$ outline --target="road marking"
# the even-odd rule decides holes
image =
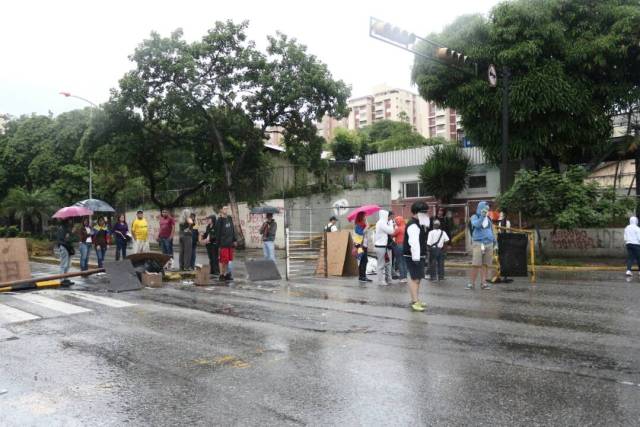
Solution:
[[[113,298],[104,297],[86,293],[72,291],[70,292],[66,292],[64,293],[74,297],[99,304],[109,306],[109,307],[120,308],[128,307],[138,305]]]
[[[32,293],[16,295],[13,297],[33,304],[34,304],[56,311],[66,314],[75,314],[93,311],[92,310],[63,302]]]
[[[24,321],[38,319],[41,317],[32,314],[6,305],[0,304],[0,325],[5,324]]]

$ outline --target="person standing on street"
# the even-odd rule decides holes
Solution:
[[[385,286],[391,284],[391,277],[389,242],[395,231],[395,227],[392,220],[389,219],[389,212],[385,210],[379,210],[379,219],[376,225],[375,235],[374,239],[377,262],[377,284],[380,286]]]
[[[419,300],[419,289],[421,280],[424,278],[425,268],[424,262],[427,252],[427,246],[422,244],[427,241],[427,237],[423,235],[425,231],[424,223],[428,223],[428,206],[423,202],[414,202],[411,207],[412,217],[407,224],[404,238],[403,251],[408,273],[408,284],[411,300],[410,308],[414,311],[421,312],[425,311],[425,304]]]
[[[159,219],[159,225],[158,240],[162,253],[169,256],[173,259],[173,238],[175,230],[175,220],[169,213],[167,209],[163,208],[161,211],[161,215]]]
[[[61,221],[56,231],[55,253],[60,257],[60,273],[63,274],[68,273],[70,266],[70,258],[74,253],[73,247],[70,238],[70,225],[68,220],[61,220]]]
[[[89,253],[92,246],[92,236],[93,232],[90,224],[90,220],[88,217],[83,219],[83,222],[81,226],[78,231],[80,242],[79,246],[80,254],[80,268],[82,272],[88,270]]]
[[[183,271],[190,270],[190,266],[193,246],[192,243],[193,233],[192,235],[193,222],[189,210],[185,209],[182,213],[179,228],[179,242],[180,246],[179,261],[179,269]]]
[[[105,219],[101,217],[93,228],[92,239],[95,248],[98,264],[98,268],[104,268],[104,260],[108,247],[108,239],[109,231],[106,225]]]
[[[638,217],[632,216],[629,220],[629,225],[626,226],[624,230],[624,240],[627,253],[627,267],[626,276],[632,276],[632,271],[633,262],[636,261],[640,270],[640,227],[638,227]]]
[[[126,256],[128,235],[129,231],[124,214],[120,214],[115,225],[113,227],[112,234],[115,238],[116,248],[115,260],[119,261],[121,257],[124,260]]]
[[[150,251],[149,247],[148,236],[148,222],[144,217],[143,210],[138,210],[137,213],[136,218],[133,222],[131,228],[131,232],[134,240],[133,249],[133,253],[144,253]]]
[[[205,229],[204,233],[202,233],[201,242],[205,245],[207,252],[210,268],[210,275],[214,276],[218,276],[219,274],[218,246],[215,234],[216,216],[211,214],[208,218],[208,222]]]
[[[358,263],[359,279],[359,283],[365,283],[373,281],[366,277],[366,270],[368,262],[368,241],[369,227],[366,221],[366,216],[364,212],[359,212],[354,221],[355,227],[354,225],[353,242],[354,240],[356,258]]]
[[[327,232],[337,232],[338,230],[338,228],[336,224],[337,223],[337,219],[335,216],[331,216],[333,217],[330,217],[329,223],[326,225],[324,231]]]
[[[275,262],[276,261],[275,250],[275,240],[277,229],[277,224],[273,217],[273,213],[266,213],[266,220],[260,228],[260,232],[262,236],[264,258],[269,259]]]
[[[403,255],[404,241],[404,237],[406,229],[406,224],[404,218],[399,215],[395,217],[396,230],[395,228],[394,238],[395,244],[393,248],[393,255],[394,261],[398,270],[399,275],[399,279],[401,283],[405,283],[407,278],[407,271],[406,266],[405,259]]]
[[[450,240],[446,231],[442,230],[440,221],[437,218],[433,223],[433,229],[428,233],[427,244],[430,254],[430,261],[431,259],[429,275],[431,280],[444,280],[445,273],[444,266],[445,252],[444,248],[446,243]]]
[[[220,209],[218,219],[216,223],[215,233],[219,248],[219,268],[220,272],[219,281],[229,281],[233,280],[231,274],[228,269],[229,263],[233,261],[234,257],[234,250],[237,240],[234,226],[232,218],[228,214],[228,209],[226,206]]]
[[[484,201],[480,201],[477,207],[476,213],[470,219],[472,247],[472,259],[471,280],[466,289],[471,290],[475,289],[475,283],[479,272],[481,272],[481,290],[488,290],[492,288],[487,282],[488,270],[493,261],[493,256],[495,239],[492,222],[489,217],[489,204]]]
[[[193,271],[195,268],[196,259],[197,253],[197,247],[199,239],[199,231],[197,227],[196,215],[193,211],[190,216],[192,223],[192,247],[190,263],[190,267]]]

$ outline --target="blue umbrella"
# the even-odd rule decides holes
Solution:
[[[91,210],[94,212],[107,213],[114,213],[115,209],[110,205],[102,200],[96,199],[85,199],[87,200],[80,201],[74,204],[74,206],[81,206]]]

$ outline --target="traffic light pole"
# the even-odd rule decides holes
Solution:
[[[502,134],[501,155],[500,178],[500,191],[502,195],[508,190],[508,182],[509,176],[508,167],[509,123],[509,102],[510,80],[511,75],[510,70],[506,65],[502,69],[502,80],[503,84],[502,91]]]

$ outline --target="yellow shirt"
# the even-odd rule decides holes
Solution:
[[[144,241],[148,240],[148,224],[146,219],[136,219],[132,223],[131,231],[134,238],[136,240]]]

